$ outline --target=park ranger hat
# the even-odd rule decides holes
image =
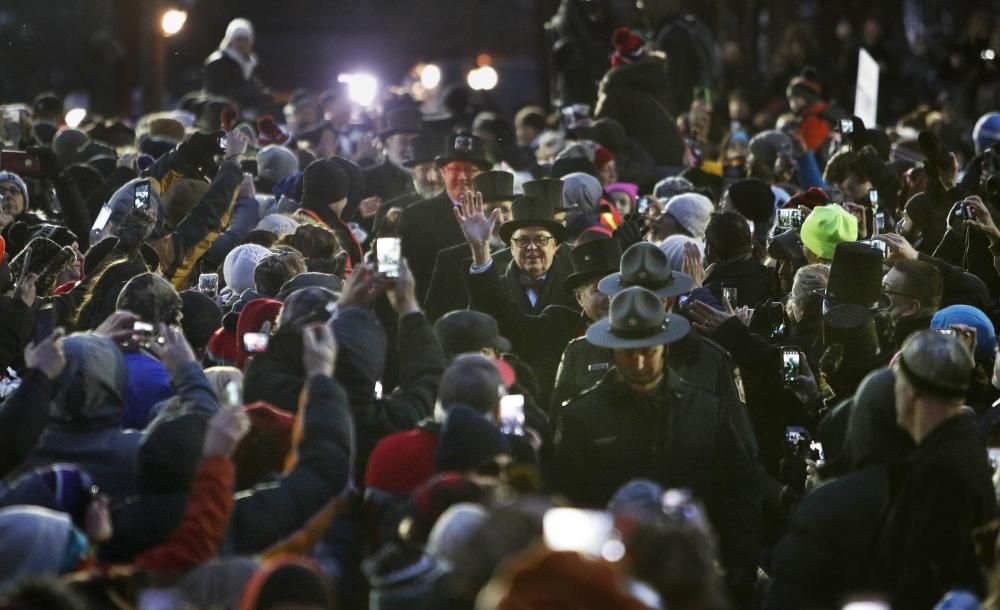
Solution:
[[[613,297],[624,289],[634,286],[639,286],[654,292],[658,297],[664,298],[686,294],[693,288],[693,279],[688,275],[673,271],[665,253],[653,243],[643,241],[630,246],[622,255],[619,272],[610,274],[599,282],[598,291]]]
[[[690,323],[683,317],[667,314],[664,309],[661,297],[649,290],[638,286],[625,289],[613,297],[610,304],[610,314],[608,318],[597,322],[590,326],[586,333],[586,339],[596,346],[614,349],[637,349],[672,343],[685,337],[691,331]]]

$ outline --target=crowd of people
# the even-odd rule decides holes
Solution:
[[[346,89],[295,92],[282,107],[257,76],[253,25],[235,18],[204,68],[204,87],[163,112],[64,125],[63,99],[50,91],[3,107],[0,193],[0,609],[424,609],[1000,608],[997,469],[1000,459],[1000,227],[1000,117],[997,100],[971,95],[974,117],[932,106],[907,109],[885,126],[867,125],[828,97],[812,68],[789,77],[780,105],[721,90],[710,74],[712,37],[692,18],[651,0],[642,4],[653,30],[614,29],[589,99],[564,70],[562,104],[524,106],[512,118],[478,107],[471,92],[451,89],[444,116],[423,113],[419,99],[387,92],[363,123]]]

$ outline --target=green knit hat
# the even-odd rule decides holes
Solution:
[[[814,208],[803,223],[800,230],[801,240],[805,247],[821,259],[832,260],[836,245],[841,242],[856,241],[858,230],[857,219],[842,207],[835,204],[831,204]]]

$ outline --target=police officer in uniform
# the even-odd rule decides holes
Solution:
[[[668,367],[668,354],[676,344],[691,332],[690,322],[679,316],[665,313],[661,297],[646,288],[631,285],[611,299],[609,317],[588,327],[586,341],[612,351],[613,366],[595,386],[567,402],[559,415],[550,485],[579,506],[603,507],[618,488],[634,478],[647,478],[670,488],[687,488],[705,505],[720,542],[720,559],[726,571],[726,578],[737,598],[743,597],[755,579],[760,532],[761,499],[752,447],[752,433],[744,406],[723,391],[688,382]]]
[[[664,300],[666,311],[672,311],[676,297],[687,294],[694,283],[688,275],[672,271],[664,252],[650,242],[640,242],[628,248],[621,259],[619,271],[609,274],[597,283],[597,290],[611,298],[629,286],[640,286],[648,289]],[[685,380],[708,390],[722,392],[730,400],[746,403],[739,370],[726,350],[712,341],[696,333],[690,333],[670,349],[669,364]],[[613,365],[611,350],[590,343],[582,336],[571,341],[564,351],[557,374],[550,412],[554,414],[562,403],[598,382]]]

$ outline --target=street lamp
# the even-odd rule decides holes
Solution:
[[[161,28],[164,36],[170,37],[180,32],[186,22],[187,16],[187,11],[176,9],[169,9],[163,13],[161,20]]]

